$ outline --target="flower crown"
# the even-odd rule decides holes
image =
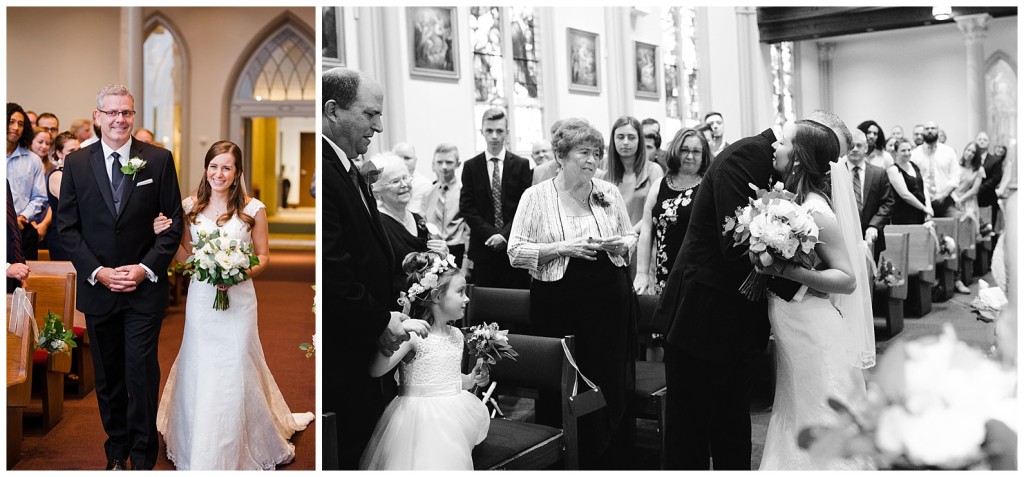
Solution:
[[[423,275],[418,282],[411,285],[407,292],[402,293],[398,303],[404,306],[416,299],[423,293],[432,290],[437,287],[440,277],[449,270],[457,267],[454,255],[448,254],[446,258],[442,259],[438,254],[428,254],[432,257],[429,266],[426,265],[419,270]]]

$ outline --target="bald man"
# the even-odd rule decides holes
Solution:
[[[422,201],[430,192],[432,188],[432,182],[427,178],[423,176],[415,174],[418,160],[414,146],[406,142],[397,143],[391,151],[403,159],[408,170],[409,174],[412,179],[412,196],[407,207],[409,211],[418,214],[422,214]]]

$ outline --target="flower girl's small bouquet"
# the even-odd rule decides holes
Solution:
[[[44,328],[39,333],[37,343],[37,347],[45,350],[50,354],[61,352],[70,352],[71,348],[77,348],[72,330],[68,329],[64,327],[61,315],[55,314],[48,310],[48,312],[44,319]]]
[[[877,275],[875,279],[877,283],[883,284],[890,287],[897,287],[903,284],[905,280],[901,271],[897,269],[893,263],[882,256],[879,263]]]
[[[519,355],[511,346],[508,341],[508,330],[500,330],[497,323],[486,323],[470,327],[465,332],[467,349],[481,367],[482,373],[489,374],[490,366],[495,364],[500,360],[504,358],[514,359]]]
[[[957,245],[955,240],[951,237],[947,235],[942,235],[939,241],[939,249],[940,261],[955,259],[957,255]]]
[[[818,257],[813,246],[818,243],[819,229],[809,211],[803,205],[795,203],[795,194],[785,190],[781,182],[777,182],[771,191],[763,190],[749,183],[750,188],[756,191],[757,198],[750,198],[748,206],[738,207],[733,217],[725,217],[722,235],[733,234],[734,246],[748,245],[747,253],[752,263],[758,263],[767,268],[777,260],[794,263],[809,269],[815,266]],[[763,298],[767,283],[767,276],[752,270],[739,289],[750,301],[757,301]]]
[[[255,255],[252,245],[243,241],[222,236],[218,229],[211,232],[199,232],[197,241],[192,242],[193,254],[186,262],[186,274],[197,276],[199,281],[203,281],[218,287],[212,309],[219,310],[226,310],[230,307],[227,291],[219,288],[220,284],[230,286],[243,282],[249,278],[248,270],[259,264],[259,258]]]

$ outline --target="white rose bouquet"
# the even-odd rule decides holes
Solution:
[[[192,243],[193,255],[186,261],[184,274],[195,275],[199,281],[203,281],[218,287],[213,306],[214,310],[225,310],[229,308],[229,301],[227,291],[221,286],[231,286],[249,279],[248,271],[253,267],[259,264],[259,258],[255,255],[252,245],[243,241],[222,236],[219,229],[209,233],[199,232],[197,241]]]
[[[758,263],[767,268],[777,260],[794,263],[809,269],[815,266],[818,259],[814,246],[818,243],[819,229],[812,216],[802,205],[795,202],[795,194],[785,190],[781,182],[777,182],[770,192],[750,184],[750,188],[756,191],[756,198],[750,198],[748,206],[738,207],[733,217],[725,217],[722,235],[733,233],[734,246],[748,245],[747,253],[752,263]],[[767,282],[765,275],[753,269],[739,289],[750,301],[757,301],[763,298]]]
[[[881,358],[864,402],[845,404],[830,398],[829,405],[839,413],[839,421],[833,426],[811,426],[801,430],[798,440],[801,447],[808,450],[814,458],[870,458],[881,468],[946,469],[1003,469],[1011,461],[1016,467],[1017,374],[1015,369],[986,358],[982,351],[971,347],[957,338],[951,325],[946,323],[942,334],[894,344]]]

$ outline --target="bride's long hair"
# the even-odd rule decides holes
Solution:
[[[801,120],[796,122],[796,131],[791,141],[792,148],[791,155],[784,181],[785,189],[796,194],[797,203],[804,203],[809,193],[816,193],[822,196],[831,206],[831,199],[830,164],[834,158],[838,158],[840,152],[838,139],[833,132],[824,126],[812,121]]]
[[[197,202],[190,212],[186,213],[185,218],[190,223],[195,224],[199,214],[209,204],[212,193],[212,189],[208,182],[207,173],[210,163],[215,157],[226,153],[231,155],[234,159],[235,175],[234,181],[230,186],[228,193],[227,208],[225,212],[217,218],[216,223],[220,227],[231,218],[236,212],[239,217],[247,226],[250,231],[255,226],[255,219],[243,211],[248,199],[245,189],[243,179],[244,170],[241,149],[231,141],[223,140],[213,144],[206,154],[204,162],[204,173],[197,190]]]

